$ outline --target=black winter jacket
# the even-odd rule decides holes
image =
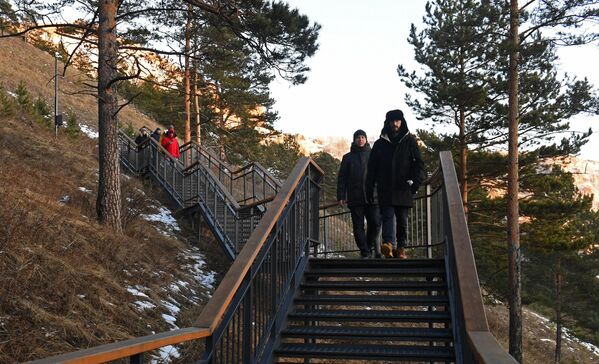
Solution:
[[[424,178],[424,163],[415,137],[409,133],[406,122],[402,122],[399,135],[394,138],[388,136],[386,127],[383,129],[381,137],[374,144],[369,158],[366,183],[366,195],[368,199],[374,198],[375,185],[379,204],[385,206],[392,206],[413,207],[413,195],[417,192]],[[413,185],[408,184],[410,179]]]
[[[342,159],[338,175],[337,184],[337,200],[347,200],[349,206],[357,206],[367,204],[365,185],[367,166],[371,149],[368,143],[361,148],[352,143],[349,153],[345,154]]]

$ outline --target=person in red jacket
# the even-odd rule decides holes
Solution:
[[[180,155],[179,151],[179,147],[174,128],[169,128],[166,133],[166,136],[163,137],[161,143],[162,145],[174,158],[179,159]]]

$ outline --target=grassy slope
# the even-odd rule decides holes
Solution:
[[[54,57],[17,38],[0,39],[0,81],[6,90],[11,91],[15,90],[20,81],[25,82],[28,90],[33,97],[42,96],[49,105],[53,105],[54,89],[53,81],[54,69]],[[59,98],[59,107],[62,112],[73,112],[78,116],[78,121],[92,127],[97,131],[97,100],[94,96],[84,93],[92,90],[82,83],[96,84],[89,77],[79,72],[73,67],[69,67],[64,79],[60,79]],[[133,106],[128,106],[119,112],[120,125],[125,126],[130,122],[136,131],[144,124],[152,129],[158,125],[150,118],[139,112]],[[59,72],[62,72],[63,65],[59,61]]]
[[[0,110],[0,304],[0,363],[21,362],[128,338],[169,330],[173,328],[164,315],[174,315],[170,307],[179,307],[176,324],[180,327],[190,326],[207,299],[212,288],[199,283],[192,271],[200,265],[199,252],[208,261],[207,268],[222,273],[226,265],[209,235],[202,239],[204,245],[200,250],[191,248],[185,237],[193,235],[184,229],[178,236],[161,234],[162,225],[145,221],[141,214],[156,213],[165,195],[149,183],[123,176],[123,194],[125,233],[119,237],[95,222],[95,192],[97,188],[97,141],[83,136],[70,138],[62,133],[55,139],[52,130],[15,106],[8,115]],[[0,81],[9,92],[22,80],[33,96],[50,93],[44,88],[49,76],[51,58],[46,54],[18,40],[3,38],[0,42]],[[77,114],[78,120],[95,120],[95,99],[90,96],[65,96],[63,102]],[[156,125],[151,120],[131,109],[122,113],[136,125]],[[148,297],[139,296],[127,290],[134,286]],[[148,301],[150,308],[140,308],[138,301]],[[78,86],[72,81],[69,85],[74,91]]]

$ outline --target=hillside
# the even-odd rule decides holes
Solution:
[[[23,41],[19,38],[5,38],[0,40],[0,84],[9,92],[14,92],[21,81],[25,82],[27,89],[33,97],[42,96],[48,105],[53,105],[54,91],[53,79],[54,75],[54,58],[49,54]],[[64,113],[76,113],[79,123],[89,126],[93,132],[97,130],[98,119],[97,110],[97,98],[90,94],[91,89],[83,83],[96,84],[88,76],[73,67],[69,67],[64,78],[59,80],[59,109]],[[144,125],[153,128],[158,125],[150,118],[136,110],[133,106],[127,106],[119,112],[120,125],[124,127],[130,123],[135,131]],[[63,64],[59,61],[59,73],[62,72]],[[126,100],[121,100],[122,104]]]
[[[77,137],[61,136],[55,140],[51,129],[30,120],[26,113],[15,116],[0,116],[0,163],[3,167],[0,176],[0,293],[0,363],[14,363],[189,325],[210,296],[219,275],[227,268],[226,259],[215,247],[211,236],[207,230],[200,245],[187,227],[173,218],[160,191],[154,189],[150,183],[123,175],[123,203],[125,232],[120,237],[95,222],[95,192],[97,188],[97,163],[95,142],[84,136]]]

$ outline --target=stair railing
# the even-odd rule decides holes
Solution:
[[[302,279],[303,272],[308,262],[310,250],[318,239],[318,215],[320,188],[323,172],[311,159],[303,157],[299,160],[258,225],[199,316],[196,326],[104,345],[35,361],[34,364],[63,363],[101,363],[113,360],[128,358],[131,363],[144,363],[144,354],[164,346],[177,344],[193,340],[204,339],[206,347],[200,363],[269,363],[277,337],[284,322],[288,308]]]
[[[409,213],[407,233],[407,247],[413,249],[409,256],[432,258],[434,254],[433,250],[444,244],[443,236],[439,235],[440,230],[438,226],[440,222],[438,218],[432,218],[433,213],[440,217],[438,209],[442,200],[441,179],[438,169],[423,183],[414,199],[414,204]],[[320,207],[320,232],[321,240],[316,255],[320,258],[344,256],[353,253],[357,254],[359,251],[354,240],[353,227],[351,219],[351,213],[348,207],[342,206],[335,202],[331,202]],[[379,233],[379,243],[381,238]]]
[[[490,332],[487,321],[482,298],[474,256],[452,155],[449,151],[440,152],[440,165],[442,180],[443,203],[437,210],[440,214],[435,214],[431,218],[442,218],[437,224],[446,241],[445,255],[448,274],[448,280],[450,304],[452,308],[452,322],[456,344],[456,362],[461,363],[501,363],[516,364],[516,360],[505,351]]]
[[[281,182],[258,162],[253,162],[239,168],[232,167],[223,161],[209,150],[194,142],[190,142],[183,145],[180,149],[183,163],[189,168],[199,163],[212,170],[231,195],[235,196],[236,199],[240,205],[259,204],[268,202],[272,200],[281,186]]]
[[[152,138],[138,145],[121,130],[119,136],[119,152],[123,165],[132,172],[138,174],[148,173],[156,180],[181,208],[200,206],[204,216],[225,252],[231,259],[235,257],[257,224],[265,210],[264,205],[272,200],[281,183],[257,164],[249,165],[238,170],[234,170],[194,143],[189,143],[181,149],[181,159],[176,159]],[[251,197],[246,197],[242,206],[231,192],[240,192],[242,196],[248,196],[251,191]],[[217,165],[221,173],[221,177],[217,179],[214,169]],[[189,158],[195,154],[197,156],[195,162],[189,165]],[[252,183],[253,188],[247,188],[248,183]],[[235,187],[239,185],[243,187],[242,191]],[[225,186],[222,181],[230,186]]]

